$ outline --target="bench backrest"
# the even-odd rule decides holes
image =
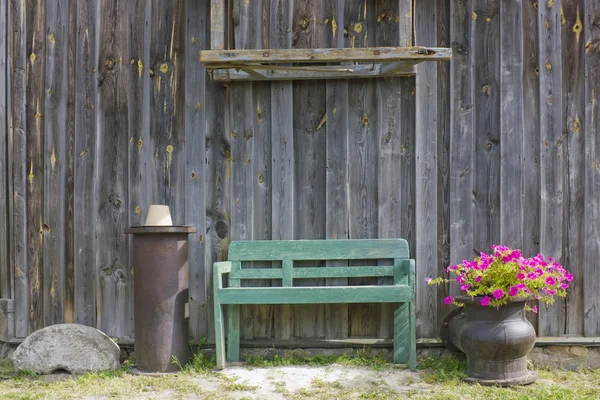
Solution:
[[[371,240],[311,240],[267,241],[235,241],[230,244],[228,258],[232,263],[232,267],[229,279],[230,285],[237,286],[241,279],[282,279],[282,286],[293,286],[293,279],[320,278],[394,277],[395,282],[403,281],[408,283],[409,265],[403,261],[409,259],[409,250],[407,242],[402,239],[373,239]],[[336,261],[369,260],[371,265],[349,266],[341,266],[337,263],[326,263],[326,266],[304,266],[307,261]],[[243,261],[281,261],[281,268],[242,268]],[[377,260],[392,259],[393,265],[378,265]],[[294,267],[294,261],[303,261],[303,267]]]

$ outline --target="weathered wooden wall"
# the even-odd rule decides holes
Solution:
[[[600,91],[600,6],[593,0],[450,0],[324,0],[256,0],[231,2],[227,46],[241,48],[404,46],[415,44],[454,48],[453,62],[419,65],[417,78],[296,82],[219,84],[210,81],[197,55],[210,41],[208,0],[9,0],[0,6],[0,297],[16,299],[16,336],[21,337],[48,324],[73,321],[99,327],[111,336],[133,336],[131,240],[122,233],[126,226],[141,224],[151,203],[170,204],[174,222],[195,225],[199,232],[190,237],[190,311],[192,338],[212,336],[211,263],[226,258],[228,244],[235,239],[349,238],[406,237],[417,260],[418,336],[435,338],[440,320],[449,310],[441,300],[456,287],[426,287],[425,277],[444,273],[444,268],[498,242],[522,248],[526,255],[542,253],[559,258],[576,277],[567,299],[532,318],[540,335],[600,335],[600,149],[597,95]],[[307,338],[390,337],[391,309],[370,305],[243,307],[241,328],[244,338]],[[342,285],[359,282],[332,279],[304,284]]]

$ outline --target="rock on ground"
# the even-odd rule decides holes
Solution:
[[[73,374],[77,374],[114,369],[120,367],[120,349],[110,338],[100,331],[91,327],[75,324],[61,324],[50,326],[37,331],[28,336],[25,340],[14,352],[12,357],[14,365],[17,370],[35,371],[40,374],[49,374],[55,371],[64,370]]]

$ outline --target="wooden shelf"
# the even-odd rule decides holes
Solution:
[[[368,48],[293,49],[233,50],[208,50],[200,52],[200,62],[204,63],[215,81],[232,81],[334,79],[393,77],[415,75],[415,64],[427,61],[446,61],[451,59],[451,48],[406,47],[376,47]]]

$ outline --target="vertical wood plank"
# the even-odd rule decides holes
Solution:
[[[9,207],[9,182],[8,178],[11,173],[12,169],[8,161],[8,138],[9,132],[8,128],[9,124],[8,119],[8,97],[10,92],[7,79],[9,66],[8,25],[9,19],[7,2],[0,3],[0,112],[0,172],[0,214],[0,298],[11,298],[10,288],[12,280],[9,261],[9,242],[8,229]]]
[[[128,63],[127,72],[128,98],[128,184],[127,206],[128,226],[136,226],[143,225],[151,202],[151,194],[150,189],[152,180],[155,176],[152,169],[153,161],[150,143],[150,76],[149,72],[150,60],[150,28],[151,4],[149,0],[137,1],[130,0],[128,7],[128,31],[130,42],[126,59]],[[129,315],[133,317],[133,279],[129,280],[130,301],[126,305]],[[133,236],[127,235],[129,261],[133,259],[132,251]],[[128,267],[130,276],[135,273],[132,262]]]
[[[527,257],[531,257],[539,253],[540,239],[540,186],[541,182],[540,169],[540,101],[538,47],[539,42],[537,9],[533,2],[527,1],[522,3],[523,49],[523,108],[522,112],[523,134],[523,216],[523,235],[522,252]],[[538,314],[529,313],[528,318],[537,330],[538,320]]]
[[[416,200],[415,205],[416,223],[416,249],[411,249],[418,263],[416,271],[416,280],[417,336],[422,337],[436,337],[438,329],[437,288],[426,284],[426,278],[437,276],[438,262],[437,255],[438,225],[437,189],[438,191],[436,160],[438,144],[438,81],[438,65],[434,63],[422,63],[417,67],[416,86],[416,94],[417,98],[415,143],[416,163]],[[431,11],[437,7],[434,0],[416,2],[415,14],[416,44],[420,46],[437,46],[437,13]]]
[[[77,2],[77,32],[76,65],[75,69],[76,79],[75,129],[77,133],[75,139],[74,219],[75,280],[75,322],[91,326],[96,326],[97,307],[96,302],[96,256],[97,242],[94,228],[97,218],[96,180],[95,175],[97,157],[96,150],[97,141],[96,132],[97,127],[96,118],[97,100],[98,56],[99,42],[96,29],[99,16],[96,2],[90,0]]]
[[[540,251],[544,256],[562,260],[562,255],[563,211],[564,213],[563,195],[565,188],[563,183],[565,138],[562,134],[562,96],[563,92],[561,70],[562,66],[561,53],[561,1],[538,4],[539,31],[540,89],[540,121],[541,143],[540,147],[541,177]],[[538,335],[543,336],[557,336],[564,332],[564,316],[563,301],[559,299],[550,307],[540,307],[539,318],[539,328]]]
[[[472,133],[474,142],[473,187],[473,243],[475,255],[482,251],[489,251],[489,246],[498,243],[500,239],[500,158],[501,154],[500,135],[500,60],[500,26],[499,3],[495,0],[473,2],[472,54],[473,58],[473,106],[474,124]]]
[[[186,0],[185,65],[186,76],[185,95],[185,157],[186,161],[185,182],[185,218],[184,223],[189,224],[197,228],[197,233],[189,235],[189,282],[190,338],[192,342],[197,342],[209,336],[208,327],[208,315],[212,313],[208,303],[208,292],[206,271],[211,270],[210,266],[205,264],[206,205],[205,186],[207,181],[206,170],[206,71],[204,66],[198,62],[198,50],[208,47],[208,32],[206,28],[209,16],[209,10],[207,6],[193,0]]]
[[[450,170],[450,146],[451,124],[451,99],[450,95],[451,85],[451,62],[439,62],[437,70],[438,74],[437,91],[437,187],[436,191],[437,203],[437,252],[438,262],[435,276],[444,276],[446,268],[450,265],[450,186],[449,182]],[[451,47],[450,34],[451,21],[450,2],[436,1],[437,45],[441,47]],[[448,284],[444,285],[437,285],[437,320],[442,321],[450,310],[448,305],[443,304],[443,300],[448,294]],[[436,337],[439,328],[429,328],[434,330]],[[418,285],[423,282],[415,282]]]
[[[253,82],[254,130],[254,151],[251,164],[253,169],[253,184],[254,208],[252,237],[256,240],[266,240],[271,238],[272,226],[271,221],[272,215],[271,174],[271,161],[272,157],[271,148],[271,84],[267,82]],[[251,27],[250,31],[249,44],[254,48],[269,48],[269,1],[255,0],[253,5],[249,23]],[[269,338],[273,336],[273,321],[274,305],[258,305],[254,312],[253,337]],[[255,284],[259,286],[268,286],[272,284],[268,281],[257,280]],[[255,267],[267,266],[254,263]]]
[[[452,0],[451,5],[451,27],[450,34],[453,52],[451,74],[451,130],[449,183],[450,189],[450,263],[454,264],[473,257],[474,234],[473,229],[473,160],[474,142],[473,137],[474,131],[472,80],[473,76],[472,61],[473,44],[472,39],[472,24],[473,0]],[[451,284],[449,293],[454,294],[458,293],[458,288]]]
[[[500,122],[500,242],[508,247],[519,248],[523,241],[523,230],[522,219],[523,215],[522,192],[522,180],[523,126],[522,115],[523,103],[523,45],[522,4],[520,0],[508,0],[500,3],[499,23],[500,27],[500,80],[499,84],[500,96],[499,106]]]
[[[150,72],[152,80],[152,89],[150,95],[151,114],[150,119],[150,144],[153,154],[156,180],[152,189],[152,198],[155,203],[169,205],[174,224],[181,224],[184,216],[184,184],[180,182],[184,174],[184,146],[183,111],[184,86],[183,64],[182,29],[184,0],[173,1],[153,0],[152,7],[150,57]]]
[[[224,49],[225,41],[226,17],[225,0],[210,0],[210,49]]]
[[[584,240],[585,152],[585,114],[584,103],[585,89],[584,40],[582,36],[584,4],[582,0],[563,0],[561,14],[562,77],[563,81],[563,133],[566,137],[565,143],[564,182],[565,198],[563,236],[562,245],[563,261],[566,267],[575,277],[570,285],[565,303],[565,334],[582,335],[584,330],[583,297]]]
[[[43,38],[46,43],[46,60],[45,77],[47,90],[45,94],[44,109],[45,118],[44,171],[43,236],[43,269],[44,279],[43,284],[44,308],[44,326],[60,323],[64,321],[64,309],[66,282],[66,198],[66,146],[68,83],[68,57],[69,41],[68,32],[69,14],[68,1],[48,2],[46,10],[46,19],[47,29]]]
[[[415,228],[414,224],[415,194],[414,168],[415,164],[415,78],[391,78],[376,80],[377,101],[378,171],[378,238],[401,237],[408,240],[411,251],[415,251]],[[412,46],[412,5],[410,1],[391,2],[379,1],[373,11],[377,17],[375,27],[375,45],[380,46]],[[381,304],[378,331],[378,337],[383,338],[393,337],[394,306],[390,304]],[[378,278],[378,284],[388,284],[392,281],[387,278]]]
[[[68,0],[68,35],[67,88],[66,121],[66,144],[65,155],[66,203],[65,260],[65,288],[63,309],[65,323],[75,323],[75,230],[74,210],[75,202],[75,193],[74,189],[75,175],[75,161],[76,157],[75,148],[76,132],[75,128],[76,122],[76,63],[77,41],[77,0]]]
[[[128,240],[124,232],[128,222],[127,198],[128,190],[128,181],[126,172],[128,168],[128,93],[127,78],[129,37],[128,32],[128,9],[126,0],[103,0],[100,5],[100,22],[98,64],[98,85],[96,161],[99,169],[96,173],[97,183],[97,248],[102,250],[96,252],[96,299],[97,327],[111,337],[126,334],[132,330],[132,317],[129,313],[130,283]]]
[[[272,239],[293,239],[294,233],[294,211],[295,204],[294,181],[294,164],[293,109],[293,90],[291,82],[277,82],[271,84],[271,128],[273,133],[271,139],[273,161],[272,162]],[[291,48],[293,0],[272,0],[270,10],[270,48]],[[282,305],[275,308],[276,334],[277,339],[289,339],[293,333],[293,308],[289,305]]]
[[[43,288],[44,282],[43,259],[43,232],[44,162],[45,117],[44,112],[46,53],[46,0],[28,0],[25,20],[27,27],[26,52],[28,59],[26,70],[27,85],[26,92],[26,116],[28,129],[26,133],[27,149],[27,158],[26,165],[28,169],[27,184],[27,256],[29,280],[29,316],[30,330],[34,331],[44,327],[44,299]]]
[[[600,168],[600,109],[598,101],[600,94],[600,72],[597,67],[600,63],[600,42],[596,40],[600,35],[600,4],[593,0],[586,0],[583,16],[585,51],[585,147],[585,209],[584,228],[585,232],[584,259],[584,332],[586,336],[600,336],[600,296],[598,296],[598,288],[600,284],[600,270],[597,263],[600,258],[600,225],[598,221],[600,217]]]
[[[348,85],[349,101],[349,114],[348,118],[349,140],[348,146],[349,162],[348,173],[349,197],[349,237],[355,239],[376,238],[378,234],[378,174],[379,164],[377,128],[378,122],[376,83],[368,80],[350,80]],[[367,47],[375,43],[377,16],[374,4],[358,0],[346,1],[344,27],[347,34],[345,47]],[[377,336],[380,307],[376,304],[349,304],[349,336]],[[376,278],[349,278],[349,285],[372,284],[376,283]]]
[[[349,235],[348,227],[349,213],[348,170],[348,80],[331,80],[326,82],[326,120],[325,124],[326,146],[326,239],[348,239]],[[324,46],[331,47],[344,47],[344,37],[342,25],[344,18],[345,0],[330,0],[325,3],[325,13]],[[335,338],[346,339],[349,333],[348,324],[348,305],[344,304],[326,305],[326,338],[331,339]],[[345,286],[349,283],[347,278],[327,279],[325,283],[329,286]],[[328,262],[326,266],[347,266],[348,262]]]
[[[326,116],[326,96],[321,95],[326,91],[325,81],[293,81],[293,97],[294,109],[293,113],[295,206],[294,211],[294,239],[324,239],[326,234],[326,131],[321,123]],[[292,29],[292,48],[323,48],[324,7],[321,1],[313,0],[294,0],[294,9]],[[294,337],[325,337],[325,305],[320,305],[294,306],[295,324]],[[325,279],[307,279],[294,282],[295,286],[323,286]],[[296,264],[301,267],[303,263]]]

